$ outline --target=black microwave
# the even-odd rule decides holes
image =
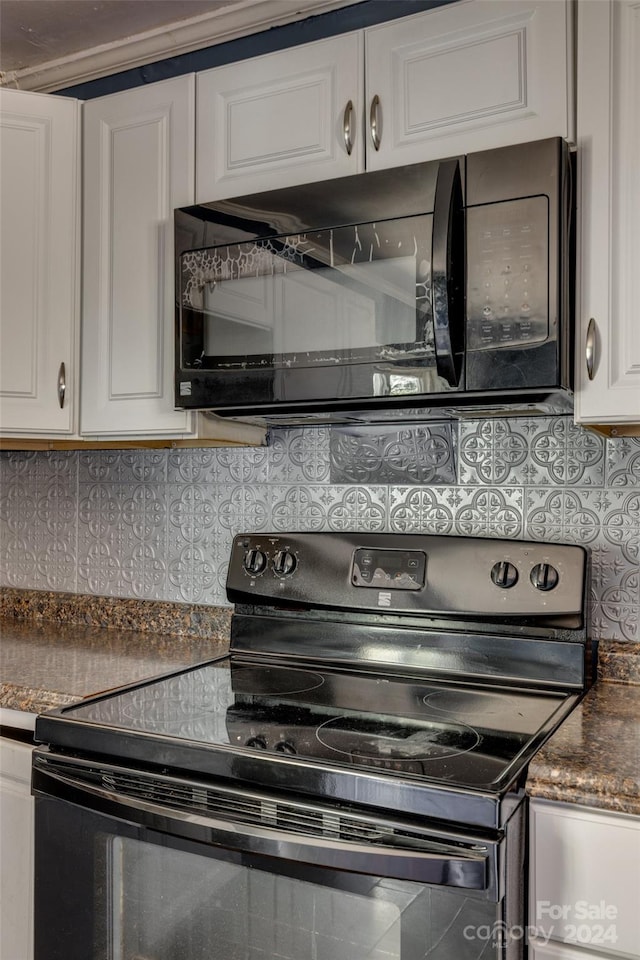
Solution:
[[[566,142],[553,139],[187,207],[175,211],[176,275],[175,405],[236,417],[260,416],[272,422],[292,422],[415,417],[479,410],[566,413],[572,409],[571,278],[571,162]]]

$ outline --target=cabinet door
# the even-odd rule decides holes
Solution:
[[[640,818],[566,804],[538,800],[531,802],[531,868],[529,925],[535,927],[538,939],[561,941],[589,949],[589,957],[602,955],[640,957]],[[554,955],[539,951],[540,956]]]
[[[75,431],[77,359],[79,168],[79,103],[73,99],[0,89],[0,247],[0,333],[2,344],[0,359],[0,432],[5,435],[64,437]],[[59,392],[59,379],[64,375],[66,390]]]
[[[362,33],[351,33],[216,68],[197,74],[197,203],[356,173],[363,168],[363,141],[360,119],[363,107]],[[345,140],[345,121],[349,129],[352,146],[349,154]]]
[[[466,0],[366,30],[365,54],[367,103],[367,169],[378,169],[555,136],[573,139],[573,98],[568,83],[568,50],[571,40],[570,6],[562,0]],[[379,149],[373,147],[370,122],[376,122],[380,140]],[[374,96],[379,100],[377,111],[372,103]]]
[[[115,437],[189,436],[191,430],[191,415],[174,409],[173,382],[174,360],[174,307],[173,208],[194,202],[194,75],[188,75],[86,102],[84,106],[84,230],[81,433],[108,439]]]
[[[571,947],[551,941],[548,942],[544,940],[540,941],[534,939],[529,941],[528,956],[529,960],[610,960],[605,954],[589,950],[588,952],[581,948],[575,948]]]
[[[0,875],[0,957],[4,960],[30,960],[33,956],[33,800],[30,793],[32,747],[3,737],[0,741],[0,847],[2,858],[2,871]]]
[[[578,7],[578,156],[581,284],[577,352],[576,420],[586,423],[640,423],[640,321],[638,311],[640,300],[640,33],[640,4],[635,0],[605,0],[599,3],[583,2]],[[590,380],[587,367],[586,352],[589,336],[594,353]]]

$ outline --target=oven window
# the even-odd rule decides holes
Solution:
[[[411,883],[329,872],[315,880],[265,871],[252,866],[201,857],[191,853],[118,836],[111,841],[111,960],[248,960],[421,960],[425,957],[460,959],[476,958],[487,943],[469,936],[469,930],[485,930],[495,919],[496,905],[444,889]]]
[[[399,349],[418,359],[433,355],[430,288],[431,274],[430,259],[432,216],[425,215],[375,223],[361,224],[283,237],[266,238],[187,252],[180,258],[181,302],[181,348],[183,369],[223,370],[285,367],[392,360]]]
[[[334,889],[225,862],[213,861],[129,839],[114,839],[112,848],[113,926],[114,960],[133,960],[142,956],[154,960],[211,960],[212,955],[227,960],[249,960],[267,958],[289,960],[401,960],[401,913],[412,905],[413,896],[385,890],[383,882],[373,883],[366,894]]]

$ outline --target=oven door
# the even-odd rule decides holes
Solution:
[[[481,956],[518,957],[519,943],[504,944],[504,860],[500,842],[469,838],[345,809],[297,802],[178,777],[134,771],[111,765],[58,757],[39,750],[34,759],[33,787],[36,798],[36,960],[257,960],[470,960]]]

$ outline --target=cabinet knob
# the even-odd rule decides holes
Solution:
[[[352,128],[353,108],[353,104],[352,100],[349,100],[345,108],[343,119],[343,133],[346,152],[349,157],[351,155],[353,147]]]
[[[59,405],[61,409],[64,407],[65,396],[66,392],[66,375],[64,362],[62,362],[59,367],[57,383],[57,392]]]
[[[585,356],[587,375],[589,380],[593,380],[595,374],[596,358],[596,346],[597,330],[595,318],[590,318],[588,325],[585,343]]]
[[[375,95],[371,102],[369,119],[370,133],[372,142],[375,150],[378,151],[380,147],[382,130],[382,123],[381,106],[379,96]]]

